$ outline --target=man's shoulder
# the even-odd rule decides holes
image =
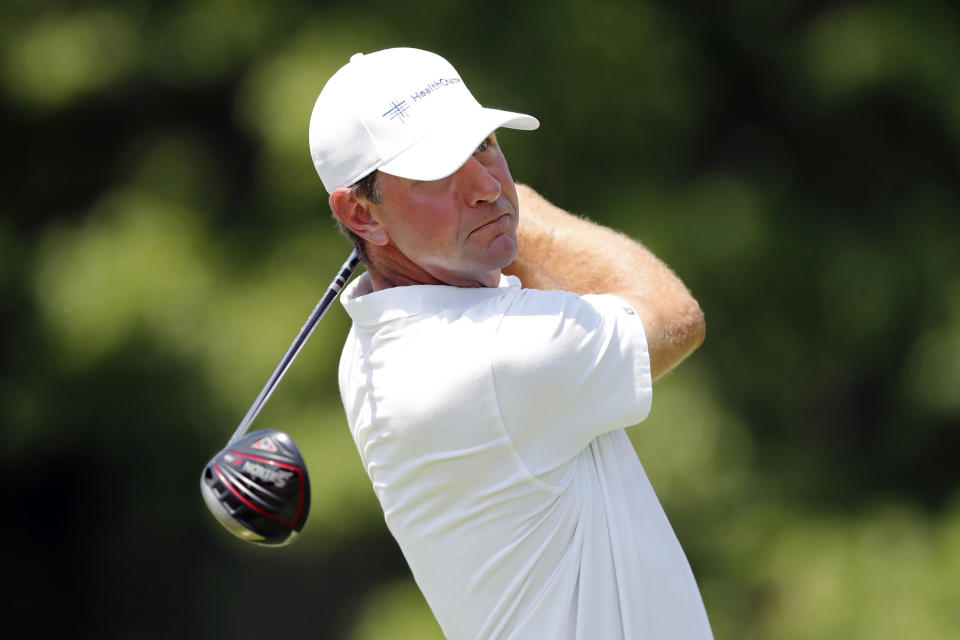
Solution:
[[[611,294],[580,294],[568,291],[555,289],[547,290],[525,288],[515,292],[511,300],[512,311],[516,313],[542,312],[577,316],[582,315],[595,316],[621,312],[635,314],[629,305],[620,298]]]

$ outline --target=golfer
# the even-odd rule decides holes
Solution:
[[[614,231],[563,212],[526,187],[515,185],[495,131],[502,127],[531,130],[540,124],[531,116],[481,107],[448,61],[427,51],[400,48],[356,55],[329,80],[318,97],[310,122],[310,150],[336,220],[362,251],[366,272],[345,290],[341,300],[353,323],[339,361],[340,388],[349,426],[389,527],[443,632],[451,639],[710,639],[708,619],[692,571],[624,430],[644,420],[650,411],[653,383],[703,342],[703,313],[679,279],[643,246]]]

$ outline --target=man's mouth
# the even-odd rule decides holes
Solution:
[[[507,222],[509,218],[510,214],[508,213],[504,213],[492,220],[473,230],[471,234],[483,231],[496,226],[499,224]]]

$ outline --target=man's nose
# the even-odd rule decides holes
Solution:
[[[475,156],[471,156],[458,172],[462,182],[461,188],[468,205],[473,206],[496,201],[501,193],[501,184]]]

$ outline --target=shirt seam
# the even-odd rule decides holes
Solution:
[[[530,479],[543,488],[559,495],[565,491],[566,487],[552,484],[533,473],[520,454],[509,431],[506,426],[502,408],[497,388],[495,370],[493,358],[495,344],[491,344],[491,348],[488,351],[488,366],[494,400],[497,411],[497,425],[508,443],[510,452],[514,460],[526,475]],[[492,331],[491,342],[495,343],[501,325],[522,294],[522,289],[513,299],[501,315]]]

